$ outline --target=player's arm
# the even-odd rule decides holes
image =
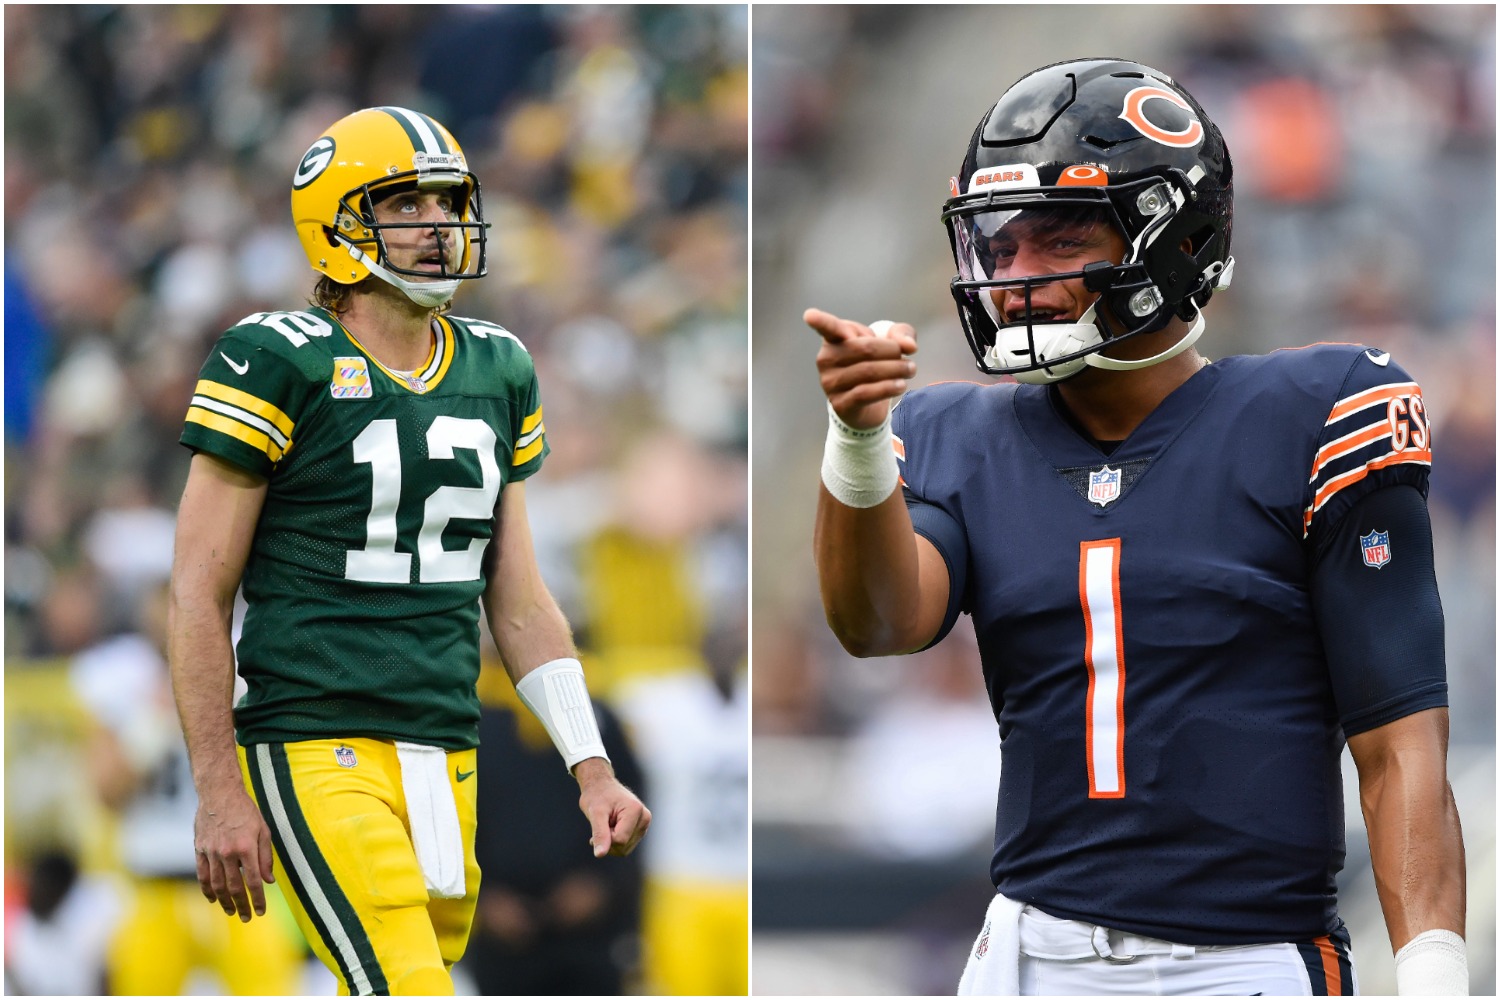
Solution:
[[[274,881],[269,829],[243,785],[235,747],[232,713],[234,674],[231,623],[234,602],[267,490],[267,480],[200,451],[193,458],[178,514],[168,616],[168,655],[175,698],[187,745],[198,802],[195,829],[197,876],[203,894],[243,921],[266,912],[262,881]]]
[[[1358,771],[1361,803],[1369,836],[1375,880],[1397,964],[1398,988],[1403,995],[1467,994],[1467,967],[1463,937],[1465,930],[1465,861],[1458,813],[1447,775],[1448,718],[1442,616],[1433,563],[1430,523],[1423,494],[1410,485],[1392,485],[1367,495],[1350,509],[1320,546],[1312,577],[1313,601],[1350,750]],[[1376,528],[1389,534],[1386,559],[1377,566],[1365,562],[1360,539]]]
[[[889,428],[892,402],[904,392],[916,366],[906,357],[917,350],[911,326],[895,323],[883,337],[862,324],[810,308],[803,320],[823,337],[817,358],[820,382],[832,410],[814,531],[814,552],[828,625],[847,650],[857,656],[887,655],[921,649],[937,635],[947,610],[949,584],[948,567],[934,545],[915,531],[899,488]]]
[[[1359,773],[1360,797],[1369,837],[1375,881],[1393,947],[1400,958],[1398,982],[1402,995],[1427,994],[1467,995],[1466,959],[1462,939],[1465,933],[1465,862],[1459,817],[1447,775],[1448,709],[1434,707],[1349,738],[1348,744]],[[1440,962],[1445,954],[1463,962],[1450,970],[1455,977],[1462,971],[1462,982],[1454,981],[1454,990],[1409,989],[1405,981],[1407,961],[1422,963],[1422,952],[1430,947]],[[1402,957],[1402,950],[1415,943],[1414,949]]]
[[[524,483],[516,481],[503,488],[496,513],[496,535],[488,554],[490,562],[482,601],[495,644],[520,696],[547,729],[581,788],[580,808],[590,820],[595,856],[630,854],[650,826],[650,812],[630,790],[617,780],[603,747],[568,623],[542,580],[537,564],[526,510]]]

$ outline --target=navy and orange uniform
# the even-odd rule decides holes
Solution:
[[[1337,915],[1335,877],[1345,858],[1340,755],[1346,738],[1446,702],[1440,608],[1425,608],[1412,628],[1383,609],[1381,594],[1400,564],[1432,564],[1415,551],[1420,532],[1375,518],[1424,516],[1432,434],[1420,387],[1383,352],[1350,345],[1319,345],[1265,356],[1227,358],[1198,371],[1113,449],[1091,440],[1072,422],[1054,386],[948,383],[911,392],[892,419],[905,496],[916,529],[945,557],[952,587],[943,636],[962,612],[972,616],[1003,751],[992,878],[999,892],[1050,913],[1188,945],[1305,942],[1311,961],[1347,961],[1347,937]]]
[[[457,750],[476,746],[480,706],[474,690],[480,667],[479,600],[499,490],[536,472],[548,451],[533,361],[517,337],[496,325],[444,316],[435,320],[433,348],[420,370],[406,374],[385,369],[329,312],[318,310],[253,314],[222,335],[201,370],[181,442],[268,479],[268,489],[242,582],[248,609],[236,655],[248,692],[235,709],[237,740],[244,745],[351,735],[405,741]]]

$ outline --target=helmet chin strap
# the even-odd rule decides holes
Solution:
[[[1117,371],[1128,371],[1141,369],[1155,365],[1170,359],[1192,346],[1202,334],[1206,325],[1205,317],[1201,309],[1197,309],[1193,323],[1181,339],[1164,351],[1147,358],[1126,360],[1110,358],[1097,353],[1085,356],[1084,360],[1087,365],[1102,369]]]
[[[414,303],[424,308],[437,308],[451,299],[460,284],[460,279],[425,282],[409,281],[389,271],[356,247],[345,244],[350,255],[363,264],[374,274],[400,290]]]

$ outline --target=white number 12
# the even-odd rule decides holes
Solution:
[[[1079,589],[1086,634],[1085,661],[1089,677],[1086,712],[1086,748],[1090,798],[1123,798],[1125,793],[1124,753],[1124,696],[1125,674],[1119,576],[1121,539],[1114,538],[1080,543]]]
[[[481,420],[436,416],[426,434],[430,460],[452,460],[457,448],[475,451],[481,469],[481,484],[476,487],[441,486],[425,502],[423,523],[418,536],[418,582],[428,583],[480,580],[485,540],[475,538],[464,549],[446,550],[441,539],[448,523],[455,518],[482,519],[492,517],[500,485],[500,470],[494,455],[496,440],[494,429]],[[354,463],[371,465],[372,487],[370,512],[366,520],[366,547],[346,552],[345,579],[378,583],[405,583],[410,582],[412,553],[396,551],[398,509],[402,490],[401,461],[396,420],[380,419],[372,421],[353,441]]]

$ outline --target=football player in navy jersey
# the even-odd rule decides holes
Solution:
[[[1356,991],[1334,880],[1345,859],[1340,755],[1346,739],[1356,765],[1374,867],[1403,995],[1466,994],[1463,846],[1445,765],[1448,728],[1443,632],[1426,499],[1432,436],[1421,389],[1385,350],[1335,343],[1211,362],[1195,350],[1210,296],[1231,281],[1232,163],[1223,136],[1195,100],[1167,75],[1131,61],[1088,59],[1045,67],[1024,77],[981,119],[943,212],[958,270],[950,288],[981,372],[1012,378],[995,384],[947,383],[903,394],[914,373],[915,333],[907,324],[864,324],[811,309],[803,317],[823,338],[817,362],[830,413],[814,544],[827,620],[849,652],[866,656],[912,652],[941,640],[962,612],[972,617],[1004,757],[991,874],[997,890],[958,990],[975,994],[1351,994]]]

